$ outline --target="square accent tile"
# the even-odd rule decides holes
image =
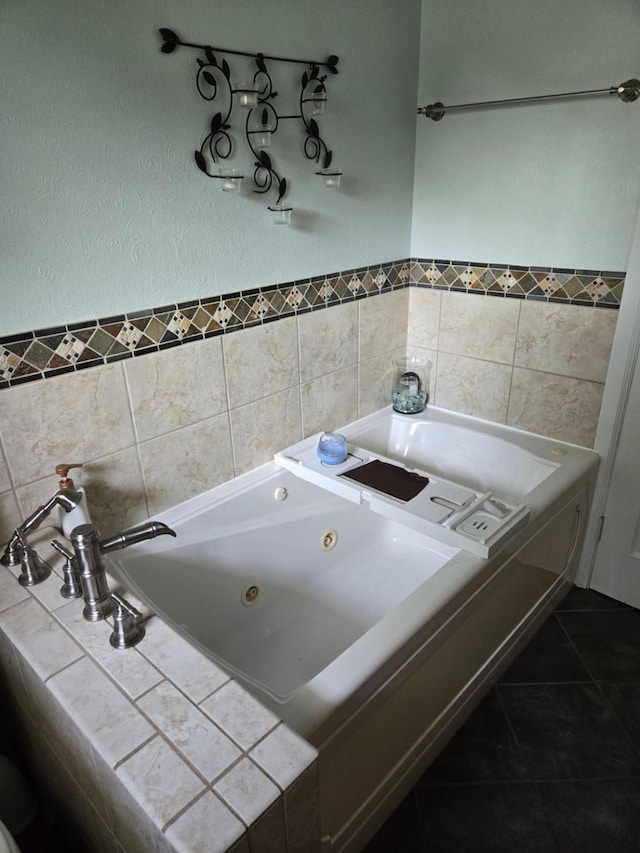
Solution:
[[[213,320],[221,327],[223,328],[227,326],[233,315],[232,311],[225,303],[221,303],[216,310],[213,316]]]
[[[53,354],[51,350],[40,342],[36,340],[29,347],[23,356],[25,361],[40,370],[44,370],[47,366]]]
[[[190,323],[189,319],[181,312],[176,312],[172,317],[168,324],[167,329],[179,338],[183,338],[187,333],[189,331]]]
[[[69,334],[64,336],[62,340],[56,349],[54,353],[70,363],[75,363],[79,358],[85,347],[84,343],[74,336]]]
[[[117,341],[130,350],[134,350],[138,342],[142,336],[142,332],[130,322],[124,322],[122,328],[116,339]]]

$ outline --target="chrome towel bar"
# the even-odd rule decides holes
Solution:
[[[440,121],[448,111],[536,102],[601,94],[617,95],[624,103],[632,103],[640,97],[640,80],[633,78],[617,86],[600,89],[516,98],[445,106],[440,102],[417,108],[417,113],[436,121]]]

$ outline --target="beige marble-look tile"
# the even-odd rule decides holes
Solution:
[[[266,396],[270,396],[292,386],[299,384],[299,362],[296,317],[254,327],[226,336],[223,341],[224,362],[227,381],[229,408],[236,408]]]
[[[27,600],[21,601],[14,606],[0,614],[0,626],[6,633],[20,654],[24,656],[40,677],[45,679],[82,657],[83,653],[79,646],[73,641],[53,618],[36,600],[30,596]]]
[[[139,458],[135,448],[128,448],[110,455],[93,460],[84,467],[77,478],[78,482],[85,487],[85,494],[90,515],[92,522],[98,526],[102,536],[110,536],[147,519],[149,515]]]
[[[287,829],[287,853],[320,853],[321,847],[318,765],[316,763],[285,792],[285,810]]]
[[[406,352],[406,356],[419,357],[423,358],[430,362],[428,369],[428,394],[427,403],[435,401],[436,390],[437,368],[438,355],[437,351],[414,346],[408,346]]]
[[[151,850],[155,853],[175,853],[174,848],[155,821],[155,815],[151,815],[136,801],[135,796],[99,756],[96,756],[96,766],[101,778],[108,812],[108,823],[125,853],[146,853]]]
[[[3,417],[0,429],[11,471],[18,486],[43,477],[53,470],[57,463],[71,461],[86,462],[134,445],[134,432],[122,367],[119,363],[90,369],[16,387],[3,392]]]
[[[506,423],[512,368],[506,365],[439,352],[436,376],[437,391],[434,403],[440,407],[502,423]]]
[[[520,300],[451,292],[443,292],[442,297],[438,350],[443,352],[511,365],[513,362],[520,307]]]
[[[407,345],[432,350],[437,350],[441,307],[442,293],[438,291],[421,288],[409,288]]]
[[[525,301],[522,305],[515,358],[515,364],[519,367],[559,374],[575,378],[601,382],[605,381],[618,312],[613,310],[595,309],[590,307]]]
[[[155,734],[155,730],[137,709],[100,670],[94,662],[86,657],[51,678],[47,683],[51,691],[95,748],[112,767]]]
[[[154,617],[145,624],[146,634],[143,642],[137,648],[150,662],[162,672],[195,703],[199,703],[231,679],[229,676],[173,630],[158,617]]]
[[[290,786],[317,758],[317,750],[295,732],[282,723],[251,751],[250,756],[273,780],[283,790]]]
[[[40,735],[45,738],[53,751],[60,766],[70,774],[93,804],[94,808],[108,821],[100,774],[98,773],[95,762],[96,754],[91,744],[74,720],[60,703],[54,694],[24,659],[20,658],[19,662],[23,680],[28,691],[31,708],[30,712]]]
[[[306,382],[326,374],[331,373],[357,363],[358,357],[358,304],[353,302],[305,314],[298,318],[298,324],[300,344],[300,359],[301,381]]]
[[[0,494],[1,494],[10,490],[12,486],[9,470],[1,447],[0,448]],[[3,399],[0,395],[0,404]]]
[[[13,646],[7,636],[0,629],[0,687],[9,712],[17,717],[19,710],[21,714],[30,713],[31,707],[30,698],[23,679]],[[3,591],[0,586],[0,600],[3,600]],[[14,708],[17,703],[18,708]]]
[[[200,705],[203,711],[238,744],[244,749],[250,749],[265,735],[279,723],[278,718],[244,690],[236,681],[230,681]]]
[[[160,512],[232,478],[234,473],[228,415],[226,413],[142,443],[139,447],[150,515]]]
[[[83,604],[81,600],[73,600],[65,603],[56,610],[55,616],[88,652],[107,672],[131,698],[135,699],[163,680],[163,675],[142,656],[136,647],[124,651],[115,649],[110,645],[109,640],[113,627],[105,621],[94,623],[87,622],[82,616]]]
[[[391,404],[391,394],[393,374],[392,358],[401,356],[406,352],[404,347],[394,351],[360,362],[359,367],[359,402],[358,416],[362,417]]]
[[[22,522],[24,518],[19,506],[16,496],[12,490],[0,495],[0,543],[2,543],[2,550],[4,550],[4,545],[9,539],[14,531]]]
[[[507,421],[508,425],[513,426],[546,436],[591,448],[594,442],[604,388],[603,384],[516,368],[514,373]]]
[[[166,836],[178,853],[224,853],[241,840],[245,832],[245,826],[215,794],[207,792],[187,809],[188,810],[166,829]]]
[[[0,566],[0,612],[12,607],[19,602],[29,599],[31,597],[28,589],[20,585],[16,575],[3,566]]]
[[[118,777],[122,780],[137,802],[153,820],[158,827],[162,828],[189,804],[193,800],[204,791],[204,783],[182,759],[161,737],[157,736],[120,765],[116,772]]]
[[[215,784],[214,789],[223,799],[240,817],[248,826],[252,823],[278,799],[280,792],[276,785],[248,758],[244,758],[239,762]]]
[[[301,395],[303,432],[304,438],[318,432],[334,430],[349,423],[358,417],[358,371],[355,366],[319,378],[301,386]]]
[[[361,300],[357,303],[359,307],[359,360],[366,360],[398,348],[406,346],[407,334],[407,318],[409,299],[407,289],[397,291]]]
[[[231,411],[229,415],[233,442],[236,475],[244,473],[272,459],[273,454],[299,441],[302,436],[300,390],[298,386]]]
[[[236,745],[223,733],[193,704],[169,682],[164,681],[140,699],[138,704],[149,716],[174,745],[210,783],[243,754]]]
[[[56,815],[56,824],[75,840],[84,853],[117,853],[117,843],[105,821],[103,796],[78,770],[77,760],[70,763],[52,746],[47,736],[43,736],[37,726],[24,726],[22,742],[25,754],[32,770],[41,803],[46,802],[46,808]],[[98,804],[96,794],[100,800]]]
[[[125,367],[138,441],[143,441],[217,415],[226,409],[226,399],[221,340],[217,337],[125,361]]]

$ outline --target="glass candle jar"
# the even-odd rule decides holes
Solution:
[[[348,452],[346,438],[340,433],[325,433],[320,436],[317,451],[317,455],[321,462],[326,465],[335,465],[343,463],[347,458]]]
[[[289,224],[290,222],[292,207],[286,203],[281,202],[273,205],[270,205],[268,209],[273,213],[275,224]]]
[[[418,413],[424,410],[429,396],[429,375],[431,364],[426,358],[415,356],[406,356],[392,359],[393,372],[391,398],[393,410],[406,414]]]

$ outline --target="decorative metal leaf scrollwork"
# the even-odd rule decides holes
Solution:
[[[287,185],[286,178],[280,176],[273,167],[270,156],[264,150],[257,153],[257,160],[255,164],[254,181],[256,188],[253,192],[260,193],[267,193],[276,183],[278,191],[277,203],[279,203],[286,193]]]
[[[312,102],[314,94],[326,99],[326,89],[325,85],[326,75],[319,77],[319,66],[313,62],[308,72],[304,72],[301,79],[300,102],[300,111],[302,120],[305,126],[306,136],[303,146],[304,155],[309,159],[319,163],[322,155],[322,168],[327,169],[331,163],[333,154],[321,137],[319,127],[315,118],[305,116],[305,103]],[[332,73],[338,73],[334,66],[338,61],[337,57],[330,57],[327,64],[330,69],[334,69]],[[329,65],[329,60],[336,60],[333,64]]]
[[[179,47],[186,47],[202,51],[205,59],[197,58],[196,86],[201,98],[211,102],[219,98],[223,90],[227,99],[225,108],[213,114],[209,130],[199,149],[194,151],[195,163],[202,172],[212,178],[220,177],[212,172],[212,165],[231,156],[234,145],[231,135],[231,118],[234,106],[234,95],[229,64],[225,58],[219,58],[219,54],[231,54],[253,58],[256,68],[253,81],[257,89],[258,106],[248,111],[245,129],[246,138],[254,159],[254,181],[256,193],[267,193],[273,188],[277,189],[279,203],[287,191],[287,180],[277,171],[269,154],[254,145],[253,136],[261,131],[256,124],[256,110],[260,108],[261,125],[274,135],[281,119],[301,119],[305,127],[304,153],[307,159],[322,162],[325,169],[330,165],[333,154],[321,137],[319,126],[313,117],[305,115],[302,101],[310,94],[321,94],[326,97],[325,83],[327,75],[320,76],[320,67],[325,66],[329,74],[337,75],[338,56],[332,55],[324,62],[312,61],[255,54],[183,41],[175,31],[164,27],[158,31],[162,39],[161,52],[171,54]],[[299,114],[286,116],[278,113],[273,103],[277,96],[266,60],[303,64],[307,67],[302,76]]]
[[[172,53],[181,41],[175,32],[167,28],[161,28],[159,32],[163,40],[163,43],[161,47],[162,52],[167,53]]]
[[[199,151],[195,151],[195,161],[199,169],[210,177],[219,177],[210,171],[205,153],[206,151],[213,163],[228,158],[233,149],[232,139],[228,132],[230,128],[229,119],[233,109],[233,93],[230,81],[230,68],[224,59],[220,65],[212,48],[206,47],[205,52],[207,63],[198,58],[197,63],[199,67],[196,77],[196,84],[198,92],[204,100],[213,101],[219,96],[219,81],[225,85],[227,97],[227,107],[225,113],[219,112],[215,113],[211,120],[210,131],[203,141]]]

